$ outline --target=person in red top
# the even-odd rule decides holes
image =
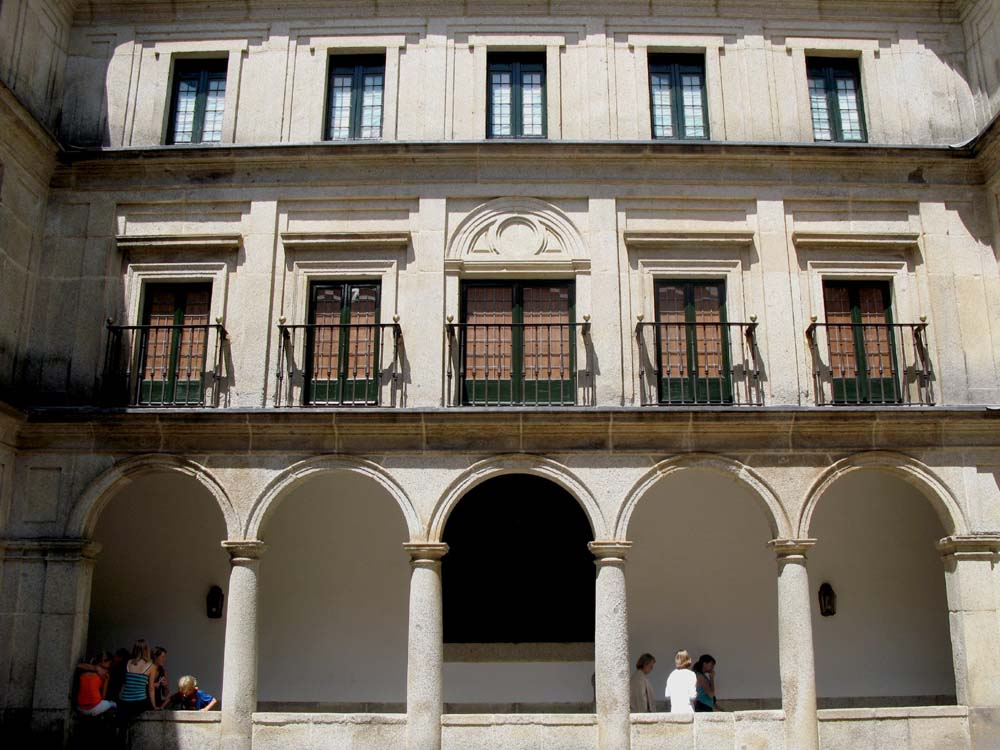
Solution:
[[[115,702],[106,699],[107,686],[112,658],[109,653],[105,652],[90,661],[88,665],[81,665],[77,672],[76,699],[76,708],[79,713],[89,716],[97,716],[117,707]]]

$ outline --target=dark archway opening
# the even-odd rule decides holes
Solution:
[[[593,642],[594,633],[595,566],[586,544],[593,538],[589,523],[575,499],[561,487],[543,478],[527,475],[504,475],[477,486],[460,501],[449,517],[443,536],[450,549],[442,564],[445,643],[554,643]]]

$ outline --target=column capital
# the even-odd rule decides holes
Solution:
[[[30,560],[30,559],[51,561],[72,562],[83,560],[94,561],[102,548],[102,544],[85,538],[17,538],[13,539],[0,539],[0,558]]]
[[[816,539],[807,538],[797,539],[789,539],[779,538],[768,541],[768,545],[775,553],[779,560],[789,558],[805,558],[807,553],[816,543]]]
[[[1000,553],[1000,532],[989,532],[964,535],[955,535],[942,538],[936,544],[937,548],[943,557],[974,558],[993,557]]]
[[[227,540],[220,543],[222,548],[230,555],[230,563],[250,561],[258,561],[267,549],[267,545],[259,540]]]
[[[403,547],[410,556],[412,564],[425,563],[435,563],[440,562],[441,558],[448,552],[449,546],[445,543],[441,543],[419,542],[420,543],[404,543]]]
[[[588,543],[588,548],[594,556],[596,564],[609,563],[624,563],[628,552],[632,546],[632,542],[621,540],[601,540]]]

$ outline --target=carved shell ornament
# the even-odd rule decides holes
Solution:
[[[569,261],[581,259],[586,256],[580,232],[569,217],[559,208],[542,200],[529,198],[500,198],[482,204],[469,213],[456,229],[449,244],[447,258],[454,260],[482,261],[515,260],[562,260]]]

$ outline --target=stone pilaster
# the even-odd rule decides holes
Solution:
[[[0,705],[4,706],[5,732],[30,731],[35,744],[61,744],[68,718],[68,695],[74,667],[82,657],[87,638],[93,566],[101,545],[86,539],[46,539],[6,540],[0,543],[4,557],[0,632],[4,636],[0,648],[0,665],[6,678],[0,688]]]
[[[594,555],[597,568],[595,607],[595,689],[599,750],[630,750],[629,660],[627,596],[625,573],[625,557],[631,546],[631,542],[609,541],[597,541],[589,543],[589,549]]]
[[[252,716],[257,706],[258,630],[258,573],[260,557],[266,550],[266,545],[256,540],[222,541],[222,546],[230,556],[231,568],[227,606],[222,699],[221,750],[250,750],[252,743]]]
[[[938,546],[944,564],[956,685],[957,703],[969,706],[972,747],[992,750],[1000,745],[1000,680],[996,679],[1000,671],[1000,534],[991,533],[947,537],[939,541]]]
[[[441,567],[441,558],[448,552],[448,545],[441,543],[414,543],[403,545],[411,558],[411,581],[410,585],[407,684],[407,750],[441,750],[441,718],[443,707],[443,629]]]
[[[778,606],[779,658],[783,708],[785,716],[786,748],[798,750],[819,750],[814,651],[811,616],[811,596],[806,563],[806,553],[816,542],[811,539],[776,539],[769,543],[776,553],[778,568]]]

